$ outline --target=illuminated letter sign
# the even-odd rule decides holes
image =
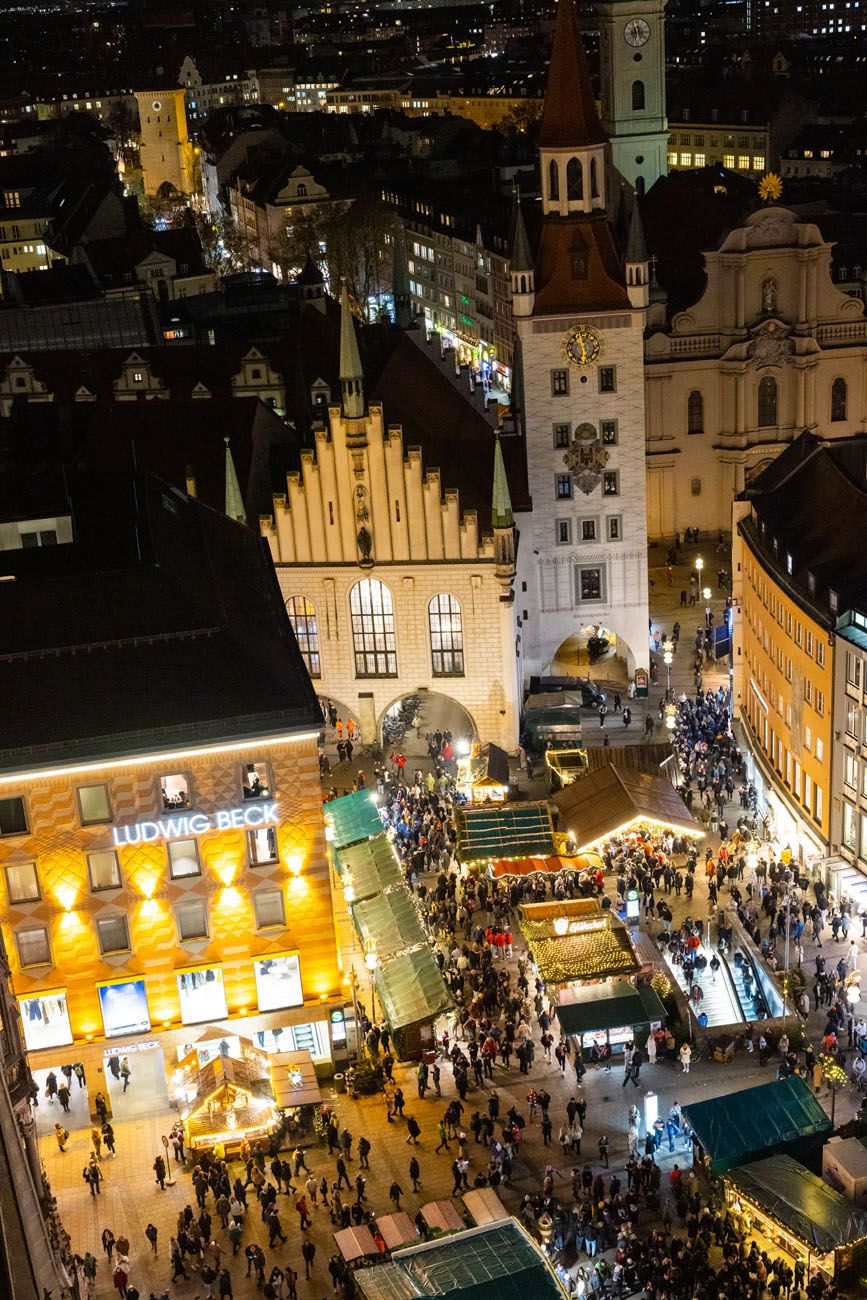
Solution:
[[[213,817],[198,813],[187,815],[167,817],[156,821],[145,821],[129,825],[112,828],[114,846],[134,845],[163,839],[168,840],[201,835],[213,830],[240,829],[253,829],[277,823],[279,819],[277,802],[265,802],[228,810],[220,810]]]

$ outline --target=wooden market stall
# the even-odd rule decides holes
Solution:
[[[506,1221],[512,1217],[501,1201],[495,1189],[488,1187],[470,1189],[462,1195],[463,1202],[476,1227],[484,1227],[489,1225]]]
[[[413,1221],[407,1212],[399,1211],[388,1215],[383,1215],[376,1220],[377,1227],[383,1239],[388,1250],[395,1250],[403,1246],[416,1243],[419,1239],[417,1230]]]
[[[220,1142],[228,1155],[236,1154],[245,1138],[251,1144],[267,1139],[280,1125],[266,1066],[264,1077],[256,1063],[221,1055],[199,1070],[197,1091],[183,1118],[189,1150],[211,1150]]]
[[[507,752],[492,743],[474,745],[467,756],[458,760],[457,769],[457,792],[474,804],[493,802],[506,802],[509,790],[509,760]]]
[[[305,1145],[318,1140],[314,1130],[314,1118],[322,1103],[322,1096],[311,1053],[305,1050],[275,1053],[269,1057],[271,1083],[276,1105],[282,1116],[286,1144]]]
[[[465,1230],[466,1224],[451,1200],[436,1200],[428,1203],[421,1207],[421,1214],[429,1230],[436,1233],[443,1234]]]
[[[351,1264],[357,1264],[361,1261],[370,1258],[378,1258],[380,1254],[379,1248],[370,1230],[366,1225],[362,1225],[339,1230],[333,1234],[335,1243],[344,1261]]]

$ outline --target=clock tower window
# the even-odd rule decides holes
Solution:
[[[632,83],[632,107],[633,111],[644,111],[646,106],[645,85],[642,80],[637,80]]]
[[[559,201],[559,171],[557,159],[551,159],[548,170],[549,176],[549,199],[552,201]]]
[[[567,200],[583,200],[583,168],[579,158],[570,158],[567,165]]]
[[[599,198],[598,174],[597,161],[594,156],[590,161],[590,186],[591,198]]]

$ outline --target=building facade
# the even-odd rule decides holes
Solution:
[[[194,148],[189,138],[184,89],[145,90],[134,92],[138,107],[140,130],[140,161],[145,195],[155,196],[165,184],[180,193],[190,195],[197,191]]]
[[[664,0],[598,0],[596,7],[600,31],[600,62],[602,126],[610,141],[614,167],[640,195],[649,190],[658,178],[666,174],[668,153],[668,127],[666,113]]]
[[[603,629],[630,673],[648,666],[647,560],[643,346],[649,272],[637,207],[633,207],[627,248],[619,248],[611,223],[610,145],[598,118],[571,0],[560,0],[540,139],[543,215],[541,242],[534,262],[520,220],[511,263],[513,303],[523,376],[523,406],[533,514],[517,520],[522,539],[519,555],[521,642],[525,673],[576,672],[579,652],[595,629]]]

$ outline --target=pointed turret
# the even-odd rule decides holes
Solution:
[[[494,537],[496,575],[501,588],[500,601],[509,602],[515,598],[512,588],[515,575],[515,529],[511,500],[499,435],[495,436],[492,496],[491,521]]]
[[[512,237],[510,269],[513,313],[516,316],[528,316],[532,314],[535,296],[535,272],[521,206],[520,192],[516,190],[515,201],[515,213]]]
[[[247,520],[242,494],[231,450],[229,437],[225,437],[225,513],[227,517],[241,523],[246,524]]]
[[[393,244],[392,286],[395,315],[395,324],[403,330],[412,327],[413,319],[405,232],[402,224],[396,228]]]
[[[543,210],[546,214],[567,214],[605,209],[606,158],[608,142],[598,116],[583,45],[578,31],[573,0],[559,0],[539,141],[542,174]]]
[[[303,268],[298,277],[298,284],[301,291],[302,299],[305,303],[309,302],[321,311],[325,312],[325,286],[323,274],[320,268],[312,259],[308,252]]]
[[[650,265],[637,197],[633,197],[633,203],[625,254],[625,266],[627,290],[631,305],[636,308],[645,308],[649,305],[650,282]]]
[[[347,419],[358,419],[363,417],[365,404],[363,382],[363,373],[353,317],[350,309],[348,292],[345,279],[341,283],[341,298],[340,368],[339,376],[341,385],[343,413]]]

